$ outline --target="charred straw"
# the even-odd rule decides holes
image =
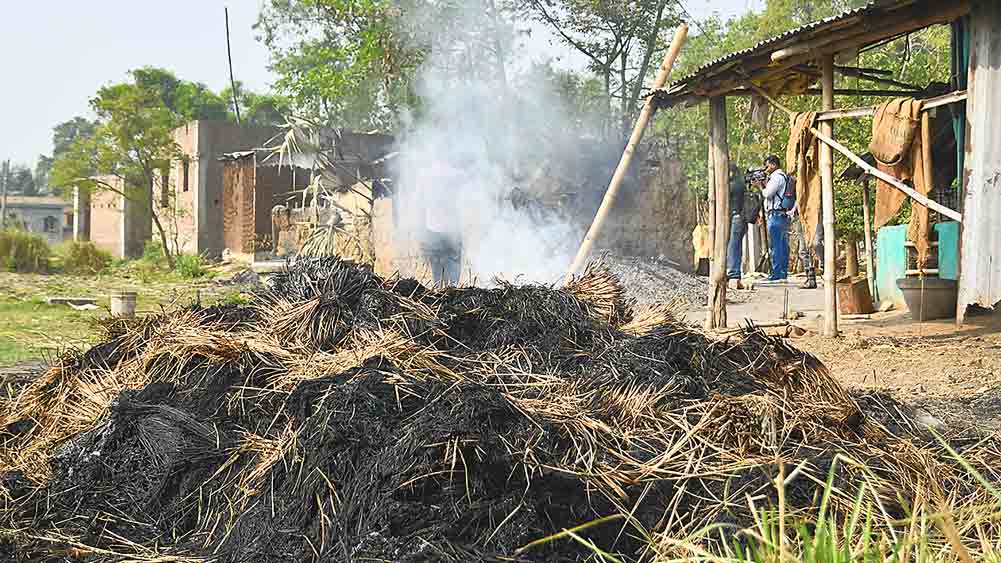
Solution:
[[[36,380],[0,397],[0,559],[22,562],[61,561],[337,562],[360,561],[589,561],[594,554],[580,543],[547,537],[592,522],[579,533],[607,553],[631,562],[685,556],[673,541],[712,523],[753,526],[752,507],[776,506],[779,465],[797,470],[785,489],[786,510],[803,517],[817,513],[822,484],[832,470],[836,489],[830,504],[836,519],[850,515],[859,483],[866,482],[865,496],[887,511],[873,526],[892,529],[919,502],[934,506],[948,497],[971,506],[990,495],[932,442],[895,419],[891,433],[873,401],[858,404],[815,358],[756,330],[721,340],[681,323],[669,304],[638,310],[609,270],[597,263],[564,287],[499,283],[492,287],[427,288],[413,280],[380,278],[368,268],[330,257],[292,261],[248,306],[187,309],[103,325],[104,341],[82,354],[63,358]],[[992,440],[962,444],[967,460],[993,479],[999,450]],[[959,529],[990,531],[998,522],[982,520]]]

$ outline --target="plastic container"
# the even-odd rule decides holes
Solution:
[[[112,316],[121,317],[134,317],[135,315],[137,300],[137,292],[121,291],[110,295],[111,307],[111,312]]]
[[[897,279],[896,284],[903,294],[906,303],[914,319],[920,321],[954,318],[956,314],[958,295],[958,285],[956,281],[934,277],[910,277]]]

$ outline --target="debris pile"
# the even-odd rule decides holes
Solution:
[[[708,279],[684,272],[670,261],[660,259],[607,255],[602,259],[621,282],[628,296],[642,306],[648,306],[667,303],[675,303],[681,307],[700,307],[707,304],[708,292]],[[727,295],[730,303],[746,301],[747,294],[730,290]]]
[[[610,271],[596,264],[564,288],[499,283],[495,288],[427,288],[412,280],[378,278],[369,269],[333,258],[292,262],[251,305],[193,308],[130,320],[106,320],[104,342],[79,355],[66,357],[14,396],[0,401],[0,559],[14,561],[209,561],[228,562],[439,561],[585,561],[598,549],[630,561],[680,553],[673,541],[712,523],[753,524],[753,508],[777,503],[776,475],[786,467],[785,504],[790,514],[816,514],[821,487],[830,471],[837,488],[829,507],[839,516],[850,513],[860,481],[886,512],[871,525],[883,526],[904,515],[906,501],[895,493],[920,487],[929,502],[946,491],[971,503],[987,499],[987,492],[927,444],[892,434],[860,409],[817,360],[753,329],[738,338],[719,341],[681,324],[667,307],[636,308]],[[997,457],[971,447],[965,452],[976,467],[997,466]],[[868,468],[834,461],[840,455],[867,462]]]

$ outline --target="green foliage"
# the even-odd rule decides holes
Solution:
[[[615,137],[627,135],[632,126],[632,119],[638,107],[644,80],[657,69],[661,51],[667,47],[660,39],[663,30],[675,25],[679,20],[676,3],[665,0],[643,0],[631,2],[611,2],[588,0],[510,0],[518,13],[551,30],[562,43],[585,57],[587,61],[587,69],[596,76],[603,93],[603,117],[606,134]]]
[[[195,279],[204,277],[209,273],[205,261],[201,255],[187,255],[181,254],[176,257],[176,263],[175,270],[182,278],[189,279]]]
[[[176,115],[179,121],[184,122],[195,120],[226,120],[231,118],[229,111],[230,103],[228,99],[211,91],[205,84],[192,82],[180,79],[168,70],[148,66],[131,72],[137,86],[157,93],[165,106]]]
[[[58,247],[56,251],[61,257],[63,271],[68,274],[79,275],[95,275],[105,271],[112,264],[113,258],[109,253],[99,248],[92,241],[70,241]]]
[[[292,113],[290,100],[284,96],[273,94],[260,94],[247,90],[241,82],[237,81],[238,100],[240,108],[242,123],[246,125],[261,126],[280,126],[286,123],[288,116]],[[231,87],[227,87],[220,94],[227,104],[232,105],[233,92]]]
[[[156,265],[165,265],[165,258],[161,242],[156,240],[147,240],[144,245],[143,253],[140,260]]]
[[[0,231],[0,262],[7,271],[16,272],[37,272],[42,273],[47,272],[49,268],[50,250],[48,245],[42,237],[19,229],[5,229]]]
[[[10,166],[7,189],[9,194],[18,194],[28,196],[32,196],[37,195],[38,191],[32,170],[28,166],[21,164],[15,164]]]
[[[298,111],[355,127],[386,128],[395,121],[395,111],[409,96],[413,74],[423,60],[423,53],[406,31],[407,21],[404,17],[419,0],[399,2],[384,0],[269,0],[263,5],[256,28],[272,55],[272,68],[279,76],[276,86],[281,93],[287,94]]]

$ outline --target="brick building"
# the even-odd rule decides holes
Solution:
[[[182,252],[214,256],[220,255],[225,247],[224,230],[223,163],[218,159],[224,154],[264,147],[281,132],[278,128],[241,126],[230,122],[201,120],[190,122],[174,131],[174,138],[182,154],[181,158],[167,164],[154,187],[146,190],[120,190],[129,194],[128,198],[107,189],[91,196],[78,193],[74,203],[79,219],[74,226],[74,236],[79,239],[92,239],[99,246],[119,257],[136,257],[141,255],[145,242],[155,236],[147,198],[152,198],[170,242]],[[102,180],[122,189],[120,178],[104,176]]]

